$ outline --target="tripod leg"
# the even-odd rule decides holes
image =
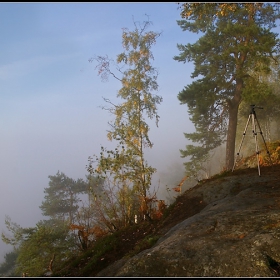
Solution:
[[[258,120],[256,116],[255,117],[256,121],[258,125],[259,130],[263,140],[264,144],[267,154],[269,157],[269,159],[272,166],[273,164],[270,153],[268,150],[267,145],[264,138],[260,125]]]
[[[237,158],[239,155],[243,141],[246,134],[247,129],[251,116],[251,115],[250,113],[244,130],[240,145],[239,146],[236,159],[235,158],[235,162],[233,166],[232,171],[233,173],[237,160]]]
[[[252,129],[255,140],[256,152],[257,161],[258,169],[258,173],[260,177],[260,172],[259,157],[259,151],[257,139],[256,125],[255,120],[256,115],[254,114],[253,113],[252,122]]]

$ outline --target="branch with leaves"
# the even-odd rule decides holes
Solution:
[[[160,35],[161,34],[146,30],[151,25],[151,21],[146,21],[142,24],[134,22],[135,31],[130,31],[124,27],[122,37],[123,52],[117,56],[116,63],[106,56],[100,56],[90,59],[90,62],[97,61],[98,74],[103,79],[108,79],[109,75],[121,82],[122,87],[118,92],[117,97],[123,99],[123,103],[115,105],[108,98],[103,99],[112,106],[106,109],[115,116],[115,120],[109,123],[110,129],[107,134],[109,141],[118,141],[118,145],[115,150],[109,151],[102,146],[100,156],[96,158],[97,165],[95,169],[90,168],[91,171],[100,176],[109,176],[113,178],[112,183],[118,190],[118,198],[120,201],[123,197],[122,193],[129,190],[132,202],[137,195],[141,199],[147,200],[147,192],[151,185],[151,178],[156,169],[148,165],[144,156],[144,152],[146,148],[152,148],[153,145],[149,137],[149,128],[146,118],[155,119],[158,126],[159,116],[157,112],[157,107],[162,101],[162,97],[153,93],[158,90],[157,78],[158,72],[152,65],[150,61],[154,59],[151,49]],[[136,207],[131,204],[123,201],[122,203],[127,205],[127,214],[131,215],[131,209]],[[118,73],[122,77],[118,77],[111,69],[111,64],[115,64]],[[150,215],[147,212],[140,215]]]

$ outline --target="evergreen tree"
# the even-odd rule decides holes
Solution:
[[[226,150],[225,167],[228,171],[233,167],[238,113],[239,106],[246,93],[252,93],[249,88],[252,84],[257,85],[261,82],[249,73],[269,72],[272,61],[277,61],[279,56],[279,40],[276,33],[271,32],[272,28],[276,27],[275,22],[280,16],[278,3],[187,3],[180,5],[182,20],[178,21],[179,26],[185,31],[204,34],[195,44],[177,45],[181,54],[173,58],[183,63],[193,61],[195,68],[191,77],[198,79],[186,87],[177,95],[182,105],[187,103],[191,121],[195,124],[196,133],[185,133],[186,137],[199,145],[187,145],[185,150],[181,150],[182,157],[191,157],[191,161],[185,164],[188,170],[193,166],[199,166],[206,160],[209,152],[226,141]],[[258,89],[257,94],[261,92]]]
[[[68,219],[70,225],[73,221],[75,213],[79,207],[79,194],[86,192],[88,188],[86,183],[83,179],[74,180],[68,177],[63,173],[58,171],[55,176],[49,176],[50,181],[49,183],[49,187],[44,189],[45,199],[42,203],[40,207],[44,216],[48,216],[54,219],[60,219],[64,220]]]
[[[69,235],[69,228],[68,224],[61,221],[47,220],[49,221],[39,221],[33,231],[24,242],[19,245],[16,270],[18,274],[20,273],[30,277],[37,276],[47,276],[52,274],[55,269],[59,269],[61,263],[67,260],[67,258],[75,252],[75,244],[73,236]]]
[[[15,267],[14,274],[18,275],[33,276],[45,276],[52,273],[54,269],[58,269],[61,262],[66,261],[69,256],[75,252],[77,252],[78,247],[77,247],[73,236],[69,231],[69,224],[61,220],[49,219],[51,220],[43,220],[38,222],[35,227],[23,228],[17,224],[11,221],[10,217],[6,216],[5,223],[10,235],[2,233],[2,239],[5,243],[13,246],[16,254]]]
[[[1,264],[0,265],[0,277],[13,277],[20,276],[20,275],[15,273],[16,261],[18,254],[17,250],[14,250],[10,252],[5,254],[4,259],[6,260]]]
[[[258,83],[254,83],[252,79],[250,86],[246,88],[244,92],[242,101],[240,105],[239,116],[240,122],[243,118],[243,122],[248,119],[250,105],[253,104],[257,105],[263,109],[261,110],[256,110],[257,118],[262,124],[262,130],[266,140],[271,141],[278,140],[280,135],[274,128],[278,128],[277,122],[278,122],[280,115],[280,97],[279,86],[280,88],[279,77],[280,71],[279,64],[280,60],[276,65],[272,64],[271,67],[271,71],[268,73],[265,72],[261,73],[256,73],[253,71],[249,74],[255,78],[253,79],[258,81]]]

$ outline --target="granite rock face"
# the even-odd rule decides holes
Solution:
[[[199,212],[176,225],[163,235],[154,246],[129,259],[121,259],[101,272],[96,276],[137,277],[199,277],[204,276],[215,277],[271,277],[280,275],[280,171],[278,166],[276,171],[265,171],[259,176],[257,170],[248,174],[243,174],[214,179],[197,185],[185,193],[190,198],[199,198],[205,207]]]

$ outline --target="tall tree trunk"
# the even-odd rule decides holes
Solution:
[[[241,99],[241,95],[243,87],[243,80],[241,79],[236,79],[237,84],[236,85],[236,89],[234,97],[230,100],[228,100],[229,114],[229,120],[227,136],[226,147],[226,159],[225,166],[226,170],[229,170],[233,168],[235,155],[235,141],[236,137],[237,125],[238,110]]]
[[[235,142],[237,127],[237,122],[238,104],[234,104],[234,106],[230,106],[229,109],[229,120],[227,136],[226,149],[226,167],[225,165],[226,170],[231,170],[234,164],[235,148]]]

